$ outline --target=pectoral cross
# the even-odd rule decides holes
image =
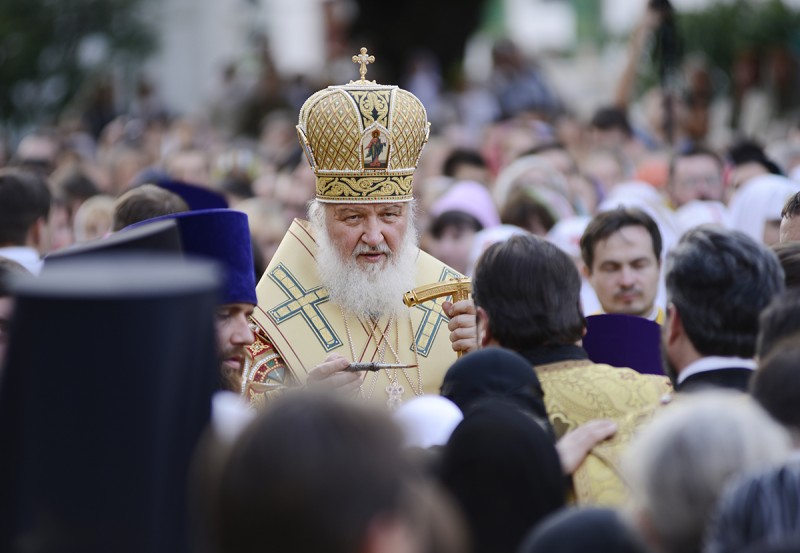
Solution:
[[[363,46],[360,50],[360,54],[352,56],[353,63],[357,63],[361,65],[359,71],[361,77],[360,82],[366,82],[367,65],[375,62],[375,56],[367,54],[367,48]]]
[[[386,392],[388,395],[387,405],[390,410],[394,410],[399,407],[402,402],[402,396],[404,392],[404,387],[394,380],[386,388]]]

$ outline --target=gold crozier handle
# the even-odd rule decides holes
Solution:
[[[471,279],[466,277],[420,286],[404,294],[403,299],[406,306],[411,307],[444,296],[451,296],[454,303],[468,298],[471,291]],[[456,356],[461,357],[464,352],[458,351]]]

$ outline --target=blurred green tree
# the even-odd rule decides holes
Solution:
[[[143,17],[143,5],[151,0],[3,0],[0,4],[0,124],[17,129],[32,125],[48,124],[54,122],[63,109],[68,106],[93,78],[108,73],[112,67],[129,64],[148,55],[156,46],[155,35]]]
[[[687,47],[687,53],[702,52],[717,67],[730,76],[733,70],[737,56],[745,52],[752,52],[760,56],[777,46],[787,46],[796,52],[800,38],[800,12],[787,6],[782,0],[770,0],[759,2],[748,0],[735,0],[731,2],[718,2],[701,11],[688,12],[680,14],[679,22]]]

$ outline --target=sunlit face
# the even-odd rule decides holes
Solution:
[[[377,203],[364,205],[358,204],[334,204],[326,207],[329,211],[325,220],[329,238],[343,259],[354,257],[358,265],[363,268],[374,267],[384,268],[392,256],[397,253],[408,228],[408,203]]]
[[[762,236],[763,245],[770,246],[779,243],[780,237],[781,219],[771,219],[765,221]]]
[[[675,207],[679,207],[693,200],[721,200],[723,192],[723,181],[721,169],[718,163],[713,157],[706,155],[694,155],[696,156],[681,157],[675,160],[674,172],[669,188],[671,200]]]
[[[792,217],[785,217],[780,221],[779,238],[779,242],[800,241],[800,216],[794,216]]]
[[[624,181],[625,177],[624,170],[620,163],[611,155],[598,151],[586,159],[583,166],[586,175],[599,183],[605,192],[610,191],[615,185]]]
[[[467,225],[451,225],[444,228],[439,238],[434,240],[435,257],[449,266],[463,274],[466,272],[474,237],[476,233],[474,227]]]
[[[250,345],[254,342],[255,338],[249,326],[248,317],[253,313],[254,305],[245,303],[221,304],[216,311],[216,319],[217,348],[221,373],[223,380],[231,391],[238,391],[245,358],[245,347]]]
[[[51,209],[48,222],[50,236],[49,245],[49,251],[56,251],[69,246],[73,243],[73,232],[67,209],[62,206],[53,206]]]
[[[655,255],[651,237],[647,229],[641,226],[627,226],[612,234],[606,239],[598,242],[595,247],[593,264],[588,275],[589,281],[594,289],[605,312],[647,316],[652,312],[659,282],[660,262]]]

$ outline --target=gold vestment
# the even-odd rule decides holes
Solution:
[[[352,361],[419,364],[418,368],[386,370],[367,374],[361,392],[367,399],[386,402],[390,396],[389,387],[394,386],[404,401],[422,393],[438,394],[444,374],[457,357],[449,341],[448,319],[441,309],[442,302],[450,298],[437,298],[409,309],[407,317],[399,317],[392,321],[387,318],[374,322],[361,320],[332,303],[318,276],[316,257],[317,245],[307,221],[294,220],[257,287],[258,305],[252,318],[256,326],[257,342],[248,349],[250,356],[245,367],[243,391],[251,401],[259,401],[261,395],[247,388],[248,381],[279,384],[304,383],[310,370],[324,361],[328,355],[335,352],[349,359],[355,355]],[[420,250],[416,265],[416,286],[461,277],[459,273]]]
[[[668,379],[662,376],[641,374],[631,369],[593,363],[585,359],[564,361],[536,366],[536,372],[544,392],[545,407],[557,438],[593,419],[610,419],[617,423],[618,429],[613,437],[595,446],[583,463],[573,475],[575,499],[578,504],[589,505],[622,506],[629,495],[620,470],[621,458],[635,431],[652,416],[672,389]]]

